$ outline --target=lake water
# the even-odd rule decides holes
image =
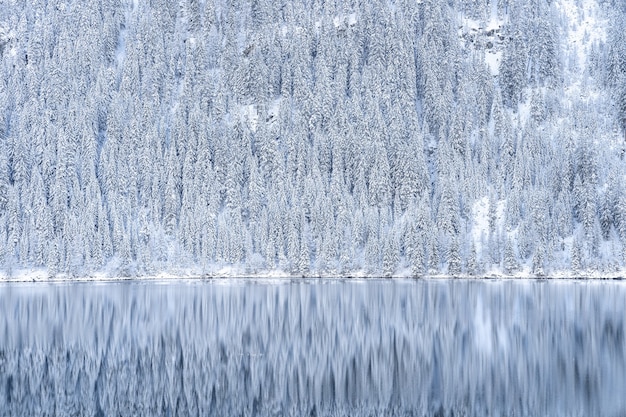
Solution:
[[[98,416],[227,416],[326,416],[361,415],[436,416],[626,416],[626,354],[625,325],[626,284],[621,282],[541,281],[284,280],[276,281],[215,280],[195,281],[0,285],[0,416],[73,415]]]

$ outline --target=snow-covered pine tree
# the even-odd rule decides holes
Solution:
[[[503,269],[506,275],[511,275],[517,272],[519,268],[519,266],[516,255],[514,251],[511,239],[507,237],[505,241],[503,260]]]
[[[301,214],[300,219],[300,240],[298,260],[297,261],[298,271],[302,276],[306,276],[308,274],[310,266],[310,255],[309,242],[307,233],[305,233],[306,229],[306,223],[305,216]]]
[[[428,241],[428,275],[434,275],[440,273],[440,260],[439,251],[437,245],[436,238],[431,237]]]
[[[416,232],[412,232],[410,236],[410,240],[411,244],[410,249],[410,257],[411,275],[414,277],[422,277],[425,271],[424,266],[425,261],[426,257],[424,250],[423,240],[420,234]]]
[[[467,264],[466,266],[467,274],[471,276],[475,276],[480,273],[480,269],[477,258],[477,252],[476,247],[474,242],[472,241],[470,245],[469,253],[467,259]]]
[[[382,247],[393,232],[398,256],[420,274],[426,266],[435,274],[449,269],[455,241],[468,242],[479,225],[472,215],[483,197],[489,196],[488,226],[476,257],[501,266],[506,240],[502,228],[510,230],[512,249],[526,266],[542,251],[545,271],[556,269],[575,234],[587,267],[614,265],[616,241],[626,242],[626,223],[619,181],[625,147],[614,142],[618,130],[626,131],[626,56],[623,8],[594,10],[604,18],[575,22],[579,27],[603,23],[607,36],[600,42],[593,32],[578,45],[562,44],[573,23],[548,2],[499,1],[494,4],[504,27],[471,35],[457,25],[462,12],[486,20],[489,9],[474,2],[398,1],[392,9],[377,2],[311,5],[236,1],[227,8],[223,1],[84,2],[65,9],[53,2],[18,1],[0,21],[0,238],[6,256],[0,267],[30,268],[49,263],[54,271],[80,273],[113,268],[120,256],[138,271],[159,271],[176,264],[199,264],[202,271],[213,271],[216,262],[254,264],[257,272],[269,267],[301,269],[315,274],[322,254],[343,273],[368,268],[373,275],[381,273],[386,251]],[[503,52],[499,69],[487,62],[484,39],[494,40],[489,52]],[[458,251],[468,254],[465,269],[471,270],[471,245],[461,244]],[[587,48],[586,68],[579,68],[579,48]]]
[[[536,276],[541,277],[545,275],[544,269],[546,248],[543,243],[536,246],[532,261],[532,273]]]
[[[571,265],[570,265],[573,275],[577,275],[581,272],[583,267],[582,260],[582,256],[580,246],[577,239],[573,239],[571,247]]]
[[[528,51],[522,31],[518,28],[510,28],[506,37],[508,40],[505,45],[500,66],[500,78],[502,81],[502,97],[505,104],[509,107],[516,108],[521,99],[522,92],[526,82],[526,68]]]
[[[448,259],[448,274],[454,277],[458,277],[462,271],[462,262],[459,245],[458,239],[455,235],[452,239],[450,246],[449,254]]]

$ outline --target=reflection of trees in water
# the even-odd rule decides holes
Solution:
[[[376,282],[356,283],[231,286],[205,285],[182,286],[122,285],[52,287],[40,294],[17,287],[0,295],[0,415],[87,415],[91,416],[160,415],[324,415],[385,414],[442,415],[529,414],[570,415],[582,411],[603,415],[624,412],[626,405],[619,394],[625,390],[624,321],[620,306],[626,291],[618,285],[587,285],[444,282],[391,283]]]

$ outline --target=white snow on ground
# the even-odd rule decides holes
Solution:
[[[495,76],[499,75],[500,64],[502,57],[502,51],[497,51],[493,52],[488,50],[485,55],[485,60],[490,71],[491,75]]]
[[[603,16],[597,2],[593,0],[582,1],[570,0],[558,0],[557,6],[562,12],[568,23],[567,42],[565,46],[565,53],[575,51],[578,58],[577,66],[581,70],[585,68],[586,64],[586,58],[591,44],[600,41],[604,42],[606,39],[606,33],[607,19]]]
[[[270,105],[267,110],[266,120],[267,126],[276,126],[278,122],[280,117],[280,113],[281,99],[275,99]]]
[[[8,42],[10,39],[14,37],[14,35],[12,32],[5,28],[1,26],[0,27],[0,42]]]
[[[482,245],[483,237],[488,235],[489,231],[488,224],[488,208],[489,204],[487,195],[475,202],[472,211],[472,219],[473,221],[471,231],[472,229],[471,235],[478,254],[482,253]]]
[[[356,24],[357,20],[355,12],[350,14],[338,15],[336,15],[333,19],[333,23],[335,27],[336,28],[348,26],[353,26]]]
[[[459,30],[459,35],[465,39],[473,37],[477,42],[473,47],[484,50],[485,54],[485,61],[493,77],[499,75],[500,64],[502,57],[502,52],[499,45],[498,35],[500,30],[507,24],[507,17],[502,18],[498,16],[497,9],[497,2],[492,2],[491,13],[487,22],[482,23],[475,19],[472,19],[465,16],[461,16],[461,26]],[[490,48],[485,48],[485,42],[490,42],[494,45]],[[491,31],[491,36],[485,35]]]
[[[255,104],[239,105],[234,112],[234,116],[233,121],[239,121],[249,127],[251,131],[256,132],[258,129],[260,120],[259,107]],[[280,114],[280,108],[281,100],[276,98],[268,107],[266,116],[267,120],[262,121],[270,125],[274,124],[278,121]]]
[[[589,103],[598,97],[599,93],[584,82],[585,72],[589,50],[594,43],[606,41],[606,32],[605,28],[608,24],[606,17],[595,0],[578,1],[574,0],[558,0],[557,5],[567,23],[567,36],[562,37],[566,41],[562,45],[564,56],[571,59],[565,59],[566,82],[570,81],[565,87],[565,95],[569,98],[564,101],[569,102],[585,100]]]
[[[251,131],[256,132],[258,127],[259,117],[256,105],[250,104],[252,105],[246,105],[240,106],[239,111],[239,116],[241,121],[248,124]]]
[[[13,57],[17,55],[17,51],[16,47],[11,45],[12,43],[11,41],[17,37],[15,31],[0,26],[0,47],[6,47],[5,52],[9,57]]]
[[[519,103],[518,107],[517,118],[518,123],[519,121],[519,126],[523,126],[528,120],[530,115],[530,94],[527,94],[526,100]]]
[[[485,196],[475,202],[472,209],[472,219],[471,234],[474,245],[479,256],[483,253],[483,245],[489,234],[489,196]],[[504,224],[504,213],[506,206],[506,200],[497,201],[496,214],[496,231],[499,232],[503,230]]]
[[[340,14],[333,16],[332,23],[335,29],[344,30],[357,24],[358,20],[356,13],[351,13],[347,14]],[[300,26],[288,26],[284,25],[280,27],[280,32],[283,37],[291,35],[299,35],[305,33],[305,29]],[[323,20],[318,20],[314,22],[315,33],[318,34],[322,26]]]
[[[300,34],[304,33],[304,29],[300,26],[292,26],[282,25],[280,28],[280,34],[284,37],[298,35],[302,35]],[[321,27],[321,22],[317,21],[315,25],[317,31],[319,31],[320,25]]]
[[[15,271],[10,277],[4,273],[0,274],[0,290],[2,290],[2,283],[19,283],[23,282],[46,283],[85,282],[105,282],[134,280],[164,282],[186,280],[190,281],[211,279],[222,280],[228,283],[241,280],[265,283],[277,283],[299,279],[353,279],[362,282],[383,277],[369,275],[365,273],[355,273],[347,277],[341,276],[332,277],[328,276],[309,275],[305,278],[279,270],[275,270],[258,273],[245,273],[243,269],[235,268],[221,268],[218,273],[194,273],[189,269],[160,273],[153,275],[141,275],[129,277],[124,277],[102,273],[73,277],[61,274],[53,277],[44,269],[23,270]],[[581,271],[578,275],[573,275],[570,269],[552,271],[541,279],[553,279],[566,281],[583,280],[605,280],[622,279],[626,274],[626,269],[608,272],[592,271]],[[519,271],[512,275],[507,275],[499,269],[490,269],[478,276],[461,275],[453,277],[444,274],[421,277],[427,280],[442,280],[462,278],[492,280],[496,282],[502,280],[537,279],[526,266]],[[393,274],[392,280],[414,280],[411,275],[404,273]]]

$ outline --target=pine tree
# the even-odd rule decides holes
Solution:
[[[571,246],[571,268],[573,275],[577,275],[581,272],[582,268],[582,259],[580,246],[577,240],[574,239]]]
[[[452,189],[452,185],[447,182],[442,187],[443,189],[437,213],[437,225],[439,230],[450,235],[455,235],[459,230],[459,204]]]
[[[624,8],[614,8],[607,21],[606,40],[590,45],[586,69],[576,68],[575,56],[561,57],[559,19],[554,4],[497,0],[498,15],[508,20],[502,31],[459,35],[458,12],[482,21],[488,17],[486,2],[397,1],[392,9],[377,2],[293,4],[237,0],[227,7],[219,2],[199,0],[132,2],[116,0],[80,2],[64,8],[53,2],[12,2],[9,37],[0,35],[0,268],[18,270],[47,265],[52,274],[87,274],[122,264],[127,274],[157,272],[175,265],[196,266],[208,272],[225,263],[259,272],[266,268],[285,268],[297,274],[350,273],[363,267],[371,274],[392,275],[405,264],[416,277],[425,273],[480,274],[482,261],[512,270],[528,264],[535,275],[559,267],[563,251],[572,250],[572,269],[614,267],[618,241],[626,248],[626,194],[620,185],[625,146],[605,146],[619,128],[626,132],[626,45]],[[501,35],[494,48],[502,53],[499,76],[493,78],[484,60],[484,39]],[[477,200],[489,198],[487,224],[477,254],[473,235],[480,219],[472,219]],[[581,70],[583,98],[558,94]],[[605,103],[614,114],[594,111]],[[529,94],[530,114],[521,112]],[[563,107],[563,97],[574,100]]]
[[[525,85],[526,77],[526,64],[528,52],[526,47],[526,43],[523,40],[523,35],[519,29],[513,28],[508,36],[510,39],[505,46],[500,66],[500,79],[503,80],[502,95],[505,104],[509,107],[516,109],[521,99],[522,91]]]
[[[377,234],[374,230],[370,229],[365,245],[364,251],[365,263],[365,267],[369,274],[375,275],[379,271],[380,265],[379,256],[379,240]]]
[[[310,261],[310,255],[309,244],[304,233],[304,221],[302,217],[301,224],[301,237],[299,253],[298,260],[298,271],[303,277],[306,276],[309,271]]]
[[[370,185],[369,192],[371,204],[381,208],[389,206],[391,202],[391,191],[390,170],[389,163],[386,151],[380,142],[376,144],[374,151],[374,162],[370,176]]]
[[[478,275],[480,271],[478,266],[477,255],[476,247],[473,241],[471,242],[470,247],[467,263],[467,271],[468,275],[473,276]]]
[[[535,72],[534,77],[540,85],[553,85],[557,83],[561,74],[561,61],[559,55],[559,48],[558,29],[554,22],[554,17],[549,15],[549,13],[545,13],[544,15],[536,17],[534,21],[535,32],[532,38],[535,44],[530,49],[530,60]]]
[[[397,242],[393,232],[391,230],[384,240],[383,253],[383,276],[387,277],[391,277],[395,272],[399,262]]]
[[[177,170],[178,164],[178,159],[175,154],[175,151],[171,146],[168,152],[166,175],[166,180],[164,192],[164,216],[163,220],[165,229],[168,235],[173,235],[177,227],[180,201],[180,190]]]
[[[617,109],[617,119],[620,127],[621,127],[624,137],[625,142],[626,140],[626,74],[624,74],[621,79],[615,93],[616,99],[615,98]],[[626,60],[626,58],[623,59]]]
[[[448,274],[454,277],[458,277],[461,273],[462,266],[458,240],[455,236],[451,242],[449,255],[448,260]]]
[[[537,237],[532,226],[532,222],[528,219],[524,219],[519,226],[517,240],[517,247],[519,255],[522,260],[528,259],[533,252],[534,245],[536,242]]]
[[[611,230],[613,223],[613,210],[614,202],[612,190],[608,189],[603,196],[601,205],[600,210],[600,224],[602,231],[602,236],[604,240],[608,240]]]
[[[392,245],[389,238],[384,239],[383,254],[382,272],[384,277],[391,277],[395,269],[394,267],[393,260]]]
[[[545,274],[544,270],[545,254],[546,250],[544,245],[541,244],[536,247],[532,262],[532,272],[535,276],[539,277],[543,277]]]
[[[425,257],[424,248],[421,237],[417,233],[412,237],[411,256],[411,275],[414,277],[422,277],[424,273],[424,265]]]
[[[326,273],[332,275],[336,275],[336,261],[338,257],[337,248],[336,236],[333,232],[335,227],[327,225],[325,230],[320,252],[319,254],[320,272]]]
[[[293,219],[289,220],[287,243],[287,258],[289,261],[289,270],[292,272],[298,272],[298,262],[297,262],[300,250],[299,246],[300,244],[298,231],[295,223]]]
[[[38,169],[37,168],[31,177],[32,183],[30,194],[32,198],[31,209],[34,216],[33,221],[34,231],[34,236],[30,237],[35,240],[30,243],[35,246],[34,252],[34,261],[36,266],[43,266],[46,262],[48,242],[53,236],[53,229],[52,220],[45,194],[43,179]]]
[[[505,274],[510,275],[514,274],[518,271],[519,267],[512,243],[510,238],[507,237],[505,241],[504,254],[503,263],[503,267]]]
[[[9,195],[9,189],[10,185],[9,180],[9,168],[8,153],[5,147],[4,142],[0,140],[0,216],[4,213],[8,205]],[[0,138],[4,135],[2,131],[3,127],[0,127]]]
[[[490,193],[489,197],[488,206],[488,224],[490,236],[496,233],[497,221],[497,201],[494,193]]]
[[[429,243],[428,269],[428,275],[437,275],[440,271],[440,262],[439,253],[435,239],[431,239]]]

